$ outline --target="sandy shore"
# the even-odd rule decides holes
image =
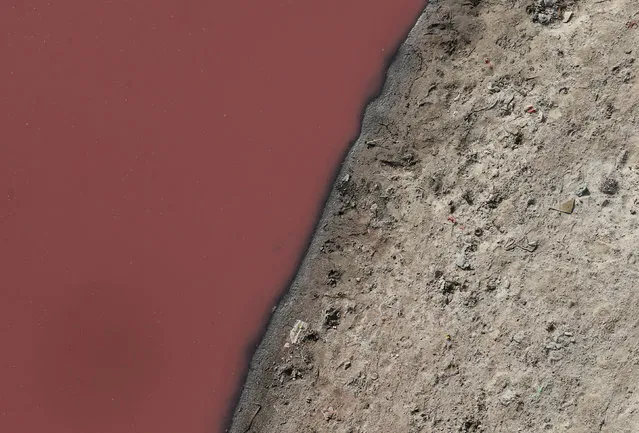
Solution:
[[[313,240],[294,283],[278,307],[254,358],[230,429],[232,433],[395,432],[639,432],[639,319],[638,315],[639,205],[639,95],[635,57],[639,51],[639,7],[633,0],[533,1],[501,0],[431,1],[398,53],[379,98],[367,107],[360,136],[345,160]]]

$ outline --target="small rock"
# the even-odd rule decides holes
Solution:
[[[538,118],[541,123],[545,122],[546,118],[546,117],[543,111],[539,111],[539,113]]]
[[[455,261],[456,266],[463,270],[469,270],[471,269],[471,265],[468,257],[466,253],[462,252],[463,253],[458,254]]]
[[[569,12],[565,12],[563,18],[562,22],[564,23],[568,23],[572,17],[573,16],[573,12],[571,11],[567,11]]]
[[[519,395],[512,390],[508,389],[500,396],[500,401],[502,405],[506,406],[510,405],[513,401],[519,397]]]
[[[579,187],[576,192],[577,197],[582,197],[591,195],[590,194],[590,192],[587,186],[586,185],[582,185],[584,186]]]

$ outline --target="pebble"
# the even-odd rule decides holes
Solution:
[[[508,389],[500,396],[500,401],[502,405],[506,406],[510,405],[513,401],[519,397],[519,395],[515,392],[512,390]]]
[[[456,266],[463,270],[469,270],[471,269],[471,265],[467,255],[465,254],[467,253],[462,253],[458,254],[456,259],[455,262]]]
[[[572,17],[573,13],[572,11],[569,11],[565,13],[562,21],[564,23],[568,23]]]
[[[590,194],[590,192],[587,186],[586,185],[582,185],[584,186],[579,187],[576,192],[577,197],[582,197],[591,195]]]

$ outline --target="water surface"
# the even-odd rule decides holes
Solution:
[[[221,432],[246,367],[246,347],[259,333],[302,254],[335,169],[358,128],[363,103],[379,86],[385,61],[422,8],[422,0],[223,1],[181,0],[10,0],[0,6],[0,258],[2,265],[0,316],[0,431],[16,433],[202,433]]]

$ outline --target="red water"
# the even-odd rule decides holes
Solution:
[[[6,0],[0,5],[0,361],[0,432],[15,433],[208,433],[221,431],[246,367],[247,344],[256,338],[303,251],[334,170],[350,140],[356,135],[363,102],[379,86],[384,62],[424,5],[422,0],[223,1],[183,0]]]

